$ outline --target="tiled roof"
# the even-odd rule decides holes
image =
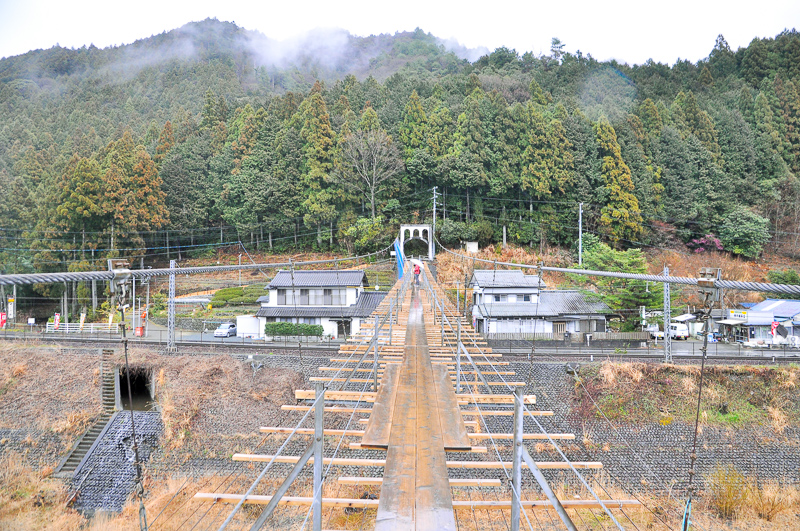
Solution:
[[[346,318],[359,317],[369,317],[388,292],[378,291],[364,291],[359,296],[355,304],[351,306],[338,307],[314,306],[279,306],[261,307],[256,314],[257,317],[320,317],[333,318],[342,317]]]
[[[539,287],[539,279],[538,275],[526,275],[520,270],[490,270],[474,270],[470,285],[484,288],[497,287],[495,288],[508,287],[512,288],[519,287],[531,287],[535,288]],[[544,288],[546,286],[543,281],[540,287]]]
[[[478,310],[483,317],[515,317],[542,318],[562,316],[589,315],[607,314],[611,311],[605,303],[598,301],[588,301],[583,293],[573,290],[551,290],[540,292],[539,303],[494,303],[478,305]]]
[[[365,272],[360,270],[310,270],[294,271],[293,274],[289,271],[280,270],[269,284],[266,289],[300,287],[333,287],[366,286],[367,280]]]

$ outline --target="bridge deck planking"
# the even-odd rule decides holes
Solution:
[[[403,529],[456,530],[444,447],[438,403],[430,400],[436,393],[433,381],[433,370],[427,348],[421,300],[415,291],[412,301],[406,336],[406,350],[398,383],[395,411],[403,413],[393,417],[389,444],[376,521],[376,531],[393,531]]]
[[[366,448],[388,449],[394,408],[397,393],[400,365],[391,365],[385,370],[369,419],[361,445]]]
[[[470,449],[471,445],[453,386],[446,368],[443,365],[432,366],[434,387],[436,394],[436,402],[438,406],[442,437],[445,450],[452,451],[466,451]]]

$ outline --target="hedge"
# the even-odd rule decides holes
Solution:
[[[313,325],[302,323],[297,324],[286,322],[271,322],[265,324],[265,334],[268,336],[322,336],[324,332],[324,329],[322,325]]]
[[[237,287],[233,287],[231,288],[224,288],[219,290],[215,292],[212,299],[216,299],[218,301],[226,302],[232,298],[241,297],[244,295],[244,289]]]

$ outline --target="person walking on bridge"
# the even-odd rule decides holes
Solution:
[[[420,268],[419,264],[415,264],[414,267],[413,271],[415,278],[415,284],[419,286],[419,282]]]

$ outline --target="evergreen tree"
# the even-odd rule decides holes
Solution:
[[[656,290],[646,290],[645,281],[640,280],[605,277],[591,277],[580,279],[575,276],[569,275],[577,280],[587,282],[595,290],[587,295],[600,299],[623,318],[623,330],[634,331],[639,329],[640,321],[639,308],[643,306],[647,308],[659,307],[662,302],[661,294]],[[630,273],[648,274],[648,270],[646,257],[640,249],[614,250],[591,235],[585,237],[583,260],[583,268],[604,271],[624,271]]]
[[[754,38],[744,52],[741,64],[741,72],[745,80],[753,86],[758,86],[763,79],[768,76],[770,68],[766,44],[760,39]]]
[[[320,93],[311,93],[303,102],[292,119],[292,126],[297,128],[304,142],[303,179],[306,189],[306,197],[303,203],[306,213],[304,219],[306,225],[317,230],[317,244],[322,246],[322,226],[333,221],[336,215],[334,194],[328,189],[328,180],[333,163],[335,139],[325,102]]]
[[[170,121],[167,121],[159,136],[158,143],[155,156],[152,158],[156,163],[160,165],[168,151],[175,145],[175,139],[173,133],[172,125]]]
[[[725,38],[720,34],[717,38],[714,47],[709,56],[709,64],[713,73],[714,77],[722,78],[735,73],[737,67],[736,58]]]
[[[415,150],[424,147],[428,135],[427,130],[427,117],[419,97],[415,89],[411,95],[405,107],[403,115],[403,121],[400,127],[400,140],[403,146],[405,158],[409,158],[410,154]]]
[[[86,231],[93,232],[102,228],[102,181],[99,166],[96,161],[74,156],[67,166],[59,183],[59,194],[55,211],[56,217],[53,221],[53,225],[66,232],[80,231],[82,235],[81,251],[85,249]]]
[[[377,131],[381,129],[380,121],[376,112],[371,106],[366,106],[362,114],[357,128],[362,131]]]
[[[620,149],[614,129],[605,118],[595,125],[596,137],[602,162],[601,171],[604,179],[607,196],[607,203],[601,210],[600,227],[604,234],[613,242],[618,245],[624,242],[635,242],[642,232],[642,219],[638,201],[633,193],[634,187],[631,176],[630,170],[622,159]]]
[[[204,95],[204,103],[202,108],[200,126],[199,124],[200,129],[213,128],[217,125],[220,120],[218,113],[218,109],[216,96],[213,90],[209,88]]]
[[[637,114],[641,122],[643,127],[647,134],[652,136],[659,135],[664,124],[663,123],[662,118],[655,104],[650,98],[646,98],[638,107]]]

